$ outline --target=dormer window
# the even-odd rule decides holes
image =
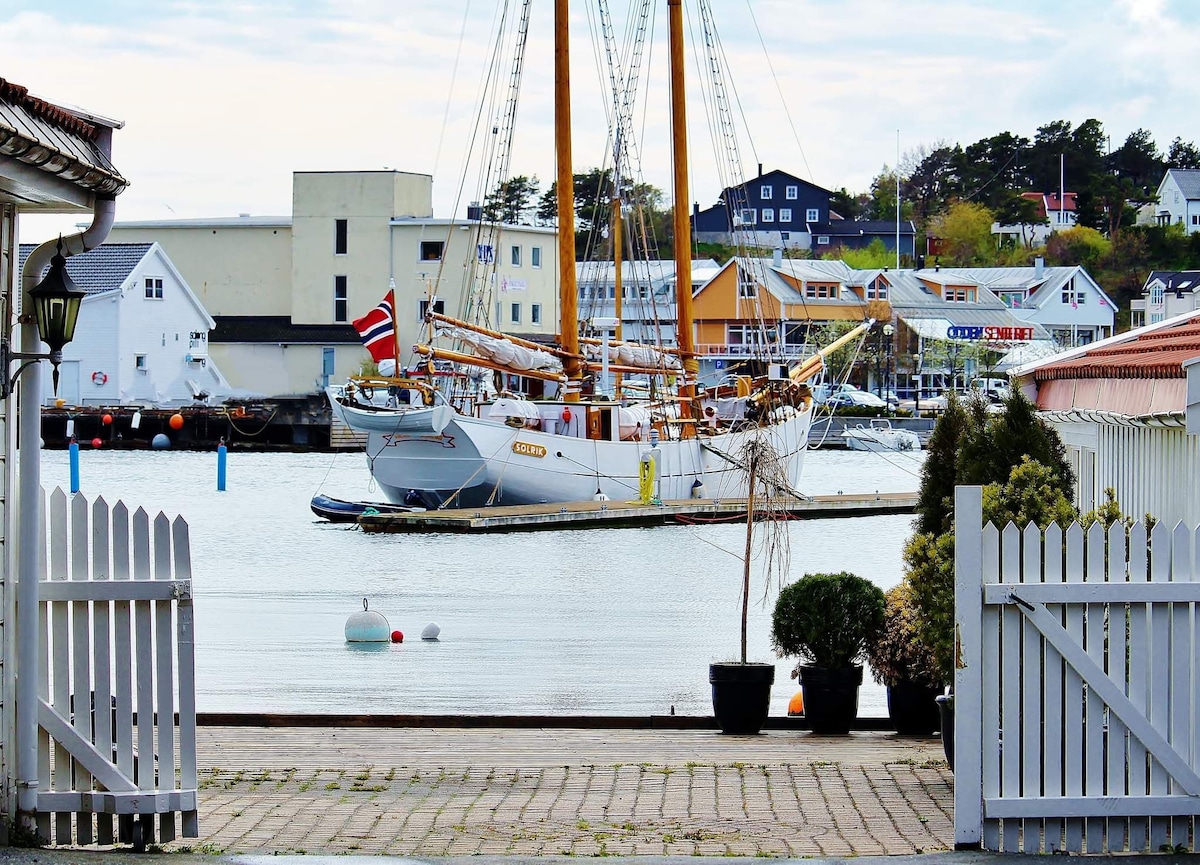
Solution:
[[[805,285],[805,297],[816,299],[837,299],[839,296],[839,288],[837,284],[817,284],[809,283]]]
[[[1161,306],[1165,301],[1165,288],[1160,284],[1155,284],[1150,291],[1150,302],[1152,305]]]
[[[964,288],[946,287],[943,294],[943,298],[946,302],[959,303],[966,303],[974,301],[974,291]]]
[[[878,277],[866,286],[866,300],[888,300],[888,284],[882,277]]]

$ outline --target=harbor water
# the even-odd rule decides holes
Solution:
[[[307,506],[316,491],[347,500],[377,500],[362,453],[299,454],[228,452],[227,492],[216,491],[216,453],[85,450],[81,455],[81,493],[184,516],[191,530],[196,620],[197,696],[199,710],[228,712],[534,714],[711,715],[708,663],[738,657],[744,523],[499,534],[485,536],[364,534],[355,527],[318,521]],[[789,522],[789,582],[808,572],[850,570],[887,589],[901,580],[901,548],[912,527],[907,515]],[[801,489],[808,494],[915,491],[922,454],[813,451],[807,457]],[[789,677],[795,660],[776,658],[769,644],[770,611],[779,587],[764,585],[761,558],[755,561],[749,628],[750,659],[777,662],[771,714],[782,715],[798,686]],[[405,636],[403,644],[356,648],[343,641],[345,619],[362,608],[363,597]],[[43,484],[68,488],[67,451],[43,453]],[[860,697],[860,715],[886,716],[885,692],[867,676]],[[433,621],[442,628],[439,642],[421,641],[421,629]]]

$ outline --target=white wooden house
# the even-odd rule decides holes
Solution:
[[[1200,523],[1200,332],[1200,311],[1194,311],[1029,364],[1011,371],[1016,382],[1060,433],[1077,473],[1076,504],[1085,511],[1104,501],[1104,489],[1112,487],[1125,513],[1138,516],[1148,513],[1172,526],[1181,520],[1190,525]]]
[[[44,375],[44,404],[61,397],[68,405],[135,404],[165,406],[218,401],[231,393],[229,385],[208,354],[209,334],[215,323],[158,243],[110,243],[66,260],[67,271],[78,286],[89,293],[81,306],[75,339],[65,347],[57,396],[53,393],[50,375]],[[21,264],[33,247],[21,245]]]

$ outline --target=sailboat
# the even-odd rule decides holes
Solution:
[[[874,322],[868,321],[800,363],[769,365],[766,376],[744,377],[724,388],[699,389],[693,328],[688,176],[684,92],[682,0],[668,0],[670,57],[676,328],[678,346],[671,349],[583,338],[579,335],[569,97],[568,0],[555,0],[555,87],[560,325],[557,347],[548,347],[437,313],[426,316],[432,332],[454,340],[460,351],[422,343],[413,348],[431,374],[438,363],[510,372],[552,383],[557,392],[552,399],[527,399],[504,394],[457,409],[432,381],[401,377],[353,381],[328,393],[334,414],[349,427],[367,435],[366,453],[371,475],[391,502],[433,508],[566,502],[599,499],[657,501],[696,498],[746,498],[750,474],[739,455],[749,439],[765,439],[786,466],[787,489],[776,491],[800,496],[798,489],[815,404],[806,382],[822,370],[827,354],[864,334]],[[601,369],[618,374],[649,374],[676,385],[674,392],[641,402],[583,395],[585,375]]]

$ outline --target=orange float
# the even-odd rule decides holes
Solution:
[[[799,690],[790,700],[788,706],[788,716],[800,716],[804,714],[804,706],[803,691]]]
[[[182,415],[178,413],[174,413],[169,420],[169,425],[172,430],[181,430],[184,424],[184,419]]]

